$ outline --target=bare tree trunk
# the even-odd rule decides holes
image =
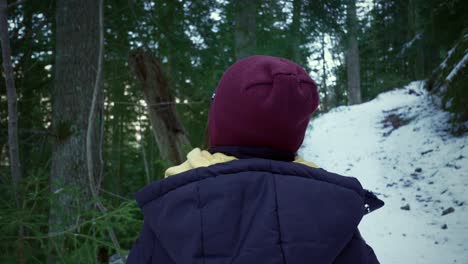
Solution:
[[[99,95],[103,94],[102,89],[102,76],[103,60],[104,38],[103,33],[104,29],[103,20],[103,0],[98,0],[99,6],[98,22],[99,36],[99,43],[98,58],[96,70],[96,76],[94,84],[93,94],[88,119],[88,124],[86,136],[86,153],[88,176],[88,181],[91,194],[96,203],[96,207],[104,214],[108,212],[107,208],[102,203],[99,199],[99,188],[101,183],[100,180],[102,176],[102,168],[103,164],[102,159],[102,139],[96,140],[95,136],[99,130],[99,135],[102,136],[102,125],[103,121],[101,118],[101,124],[100,129],[96,129],[95,125],[96,123],[96,117],[100,107],[102,109],[104,100],[101,100]],[[112,227],[108,227],[108,230],[111,241],[120,255],[120,245],[116,235]],[[97,151],[98,153],[97,158],[95,155]],[[100,160],[96,163],[96,159]],[[96,164],[98,168],[94,168]]]
[[[149,167],[149,163],[147,157],[145,148],[143,143],[144,141],[144,133],[142,133],[141,138],[139,144],[140,144],[140,148],[142,153],[142,157],[144,164],[145,172],[145,176],[146,184],[149,184],[151,181],[150,171]]]
[[[14,78],[13,68],[11,58],[11,51],[8,32],[7,4],[5,0],[0,0],[0,37],[2,48],[2,54],[4,73],[5,83],[7,91],[8,111],[8,144],[10,161],[10,165],[14,187],[16,190],[22,177],[21,166],[19,155],[18,128],[17,96]]]
[[[143,128],[143,123],[142,123],[140,118],[138,117],[137,116],[139,126],[138,133],[140,133],[140,137],[139,142],[141,152],[145,170],[145,180],[146,184],[149,184],[151,182],[151,178],[149,164],[145,148],[144,144],[145,140],[146,130],[145,132],[146,128],[147,127]]]
[[[408,5],[408,28],[409,36],[406,37],[409,39],[413,39],[421,30],[421,21],[420,10],[418,10],[418,5],[415,0],[409,0]],[[409,64],[413,66],[412,69],[412,79],[418,79],[423,78],[424,74],[424,44],[422,40],[416,40],[416,43],[412,44],[417,46],[416,50],[415,55],[412,56],[412,60]]]
[[[140,87],[143,93],[148,109],[150,122],[156,142],[157,142],[161,158],[173,164],[179,164],[185,160],[185,156],[190,144],[182,124],[177,114],[174,102],[174,97],[172,96],[168,82],[163,72],[159,61],[151,54],[142,50],[135,50],[129,56],[129,64],[134,71],[137,79],[140,83]]]
[[[4,145],[4,141],[2,141],[4,140],[0,141],[0,165],[3,164],[4,160],[3,151]],[[0,173],[0,183],[2,182],[1,175]]]
[[[21,207],[20,198],[19,184],[22,178],[22,174],[19,153],[18,126],[17,103],[17,97],[14,79],[14,75],[11,57],[11,51],[8,30],[7,0],[0,0],[0,38],[2,49],[2,55],[6,89],[7,89],[8,113],[8,137],[9,159],[16,205],[19,209]],[[21,224],[18,231],[19,239],[19,245],[17,253],[18,263],[23,263],[24,261],[23,242],[22,242],[24,230]]]
[[[326,82],[328,77],[327,74],[327,63],[325,57],[326,46],[325,39],[325,33],[321,33],[321,50],[322,70],[322,84],[321,86],[324,92],[324,103],[322,104],[323,108],[323,111],[326,111],[332,107],[334,98],[332,88],[330,91],[329,89]]]
[[[88,119],[86,134],[86,149],[87,171],[90,190],[93,198],[97,198],[99,194],[99,189],[96,187],[100,185],[97,181],[96,177],[100,174],[102,165],[101,162],[95,164],[96,157],[94,157],[96,147],[98,150],[99,154],[102,153],[101,145],[99,141],[95,141],[93,137],[94,137],[96,129],[95,125],[98,108],[98,104],[102,104],[104,102],[99,102],[99,94],[102,94],[102,69],[103,47],[104,42],[102,30],[103,30],[102,6],[103,0],[98,0],[99,4],[99,41],[97,58],[97,62],[95,67],[96,71],[96,76],[93,87],[93,92]],[[99,174],[95,173],[99,171]]]
[[[112,123],[112,140],[111,138],[112,144],[112,161],[111,165],[112,171],[112,176],[113,174],[112,180],[113,192],[117,194],[121,194],[120,189],[120,181],[123,167],[121,163],[122,159],[123,137],[122,135],[123,131],[123,123],[121,118],[119,114],[118,114],[121,109],[116,109],[120,105],[114,105],[112,111],[113,118]],[[120,97],[120,91],[119,94]]]
[[[88,120],[93,99],[94,88],[96,82],[102,85],[101,77],[97,80],[96,58],[99,56],[100,38],[99,23],[100,15],[99,1],[91,0],[56,0],[56,42],[55,75],[52,110],[52,128],[56,136],[53,142],[50,179],[50,185],[52,196],[49,217],[49,233],[57,233],[79,223],[82,212],[90,208],[88,203],[92,196],[88,180],[87,146]],[[49,262],[53,263],[58,261],[57,257],[61,255],[65,249],[63,237],[57,237],[50,240],[51,251],[49,257]],[[99,126],[94,126],[91,132],[94,146],[99,146],[99,139],[100,135]],[[93,175],[99,175],[99,155],[93,155]],[[97,109],[103,109],[103,95],[100,88],[97,97]]]
[[[234,1],[236,13],[235,16],[235,48],[236,58],[239,59],[250,56],[255,54],[256,50],[256,13],[257,0],[237,0]]]
[[[292,57],[293,61],[299,64],[303,64],[302,58],[299,46],[300,42],[301,33],[300,28],[301,18],[302,8],[302,4],[301,0],[294,0],[293,3],[293,16],[291,26],[291,32],[292,36],[291,41]]]
[[[348,0],[347,11],[348,37],[348,46],[346,59],[347,69],[348,93],[348,104],[350,105],[362,103],[361,102],[360,71],[359,52],[358,41],[357,37],[358,33],[358,24],[356,8],[356,0]]]

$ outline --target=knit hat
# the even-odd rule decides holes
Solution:
[[[209,121],[208,130],[210,147],[234,146],[255,147],[266,147],[295,154],[302,143],[311,114],[318,108],[319,98],[316,84],[302,67],[286,59],[277,57],[256,55],[239,60],[226,70],[220,81],[214,95],[209,114]]]

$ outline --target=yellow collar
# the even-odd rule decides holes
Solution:
[[[171,176],[177,174],[196,168],[201,167],[205,167],[219,163],[228,162],[228,161],[237,160],[237,158],[233,156],[229,156],[219,152],[212,154],[206,150],[202,150],[199,148],[195,148],[187,154],[187,160],[183,163],[179,165],[168,168],[165,172],[165,177]],[[309,162],[305,160],[299,156],[296,156],[294,162],[306,165],[315,168],[319,168],[315,163]]]

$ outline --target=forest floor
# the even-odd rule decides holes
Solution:
[[[458,263],[468,263],[468,171],[468,135],[457,137],[452,136],[447,129],[450,115],[433,106],[431,97],[423,87],[423,82],[413,82],[405,87],[381,94],[374,100],[359,105],[339,107],[321,116],[317,117],[311,122],[300,153],[306,159],[316,163],[326,170],[358,178],[365,188],[373,191],[386,203],[384,207],[364,217],[359,227],[364,238],[373,248],[381,263],[403,264]]]

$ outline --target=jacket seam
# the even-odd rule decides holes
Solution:
[[[163,245],[160,240],[158,235],[154,230],[153,232],[154,238],[155,244],[154,242],[153,248],[157,247],[156,246],[156,243],[158,243],[161,249],[166,252],[166,254],[171,262],[175,264],[176,262],[172,257],[169,252]],[[150,261],[151,260],[152,261],[154,256],[152,253]]]
[[[200,219],[200,223],[201,233],[200,231],[201,248],[200,246],[202,262],[205,263],[205,257],[204,240],[204,236],[203,229],[204,231],[203,224],[203,216],[202,212],[203,206],[201,205],[200,188],[200,182],[198,182],[196,190],[197,190],[197,206],[199,211]]]
[[[281,230],[281,226],[280,221],[278,206],[278,197],[276,179],[277,179],[277,175],[274,174],[273,177],[273,181],[275,196],[275,214],[277,219],[278,235],[278,241],[280,249],[281,256],[284,264],[287,264],[284,252],[283,245]],[[271,167],[271,163],[270,161],[270,165]]]

